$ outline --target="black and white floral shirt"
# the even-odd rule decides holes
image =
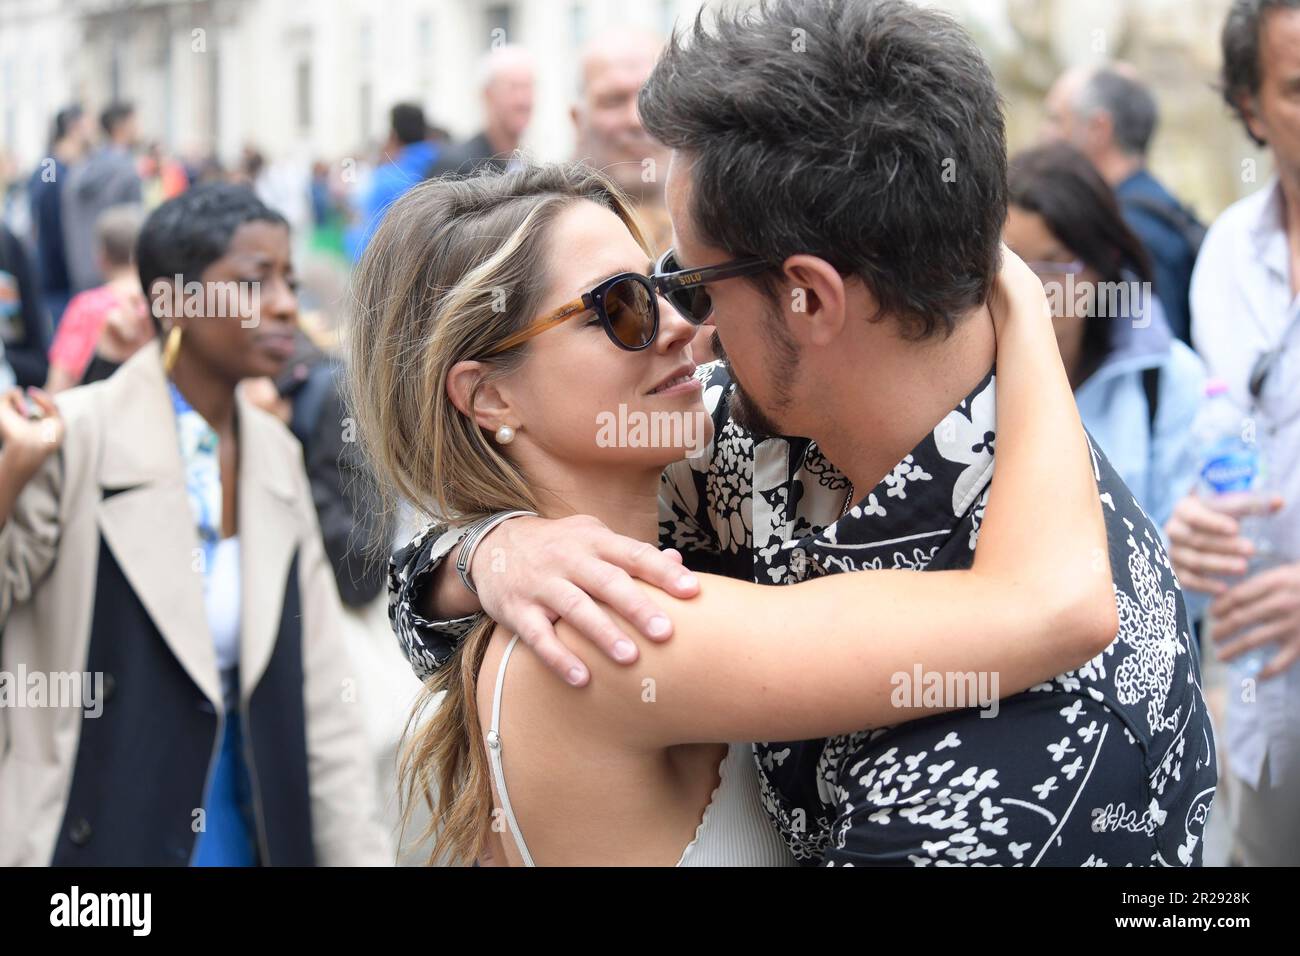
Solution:
[[[1088,664],[1006,700],[993,720],[972,709],[824,740],[756,743],[765,807],[799,860],[830,865],[1197,865],[1202,833],[1217,781],[1212,731],[1200,687],[1199,663],[1181,594],[1160,536],[1095,445],[1092,460],[1106,519],[1120,630],[1113,644]],[[725,368],[716,364],[701,369],[716,437],[705,455],[667,468],[661,490],[661,545],[679,548],[691,568],[776,585],[839,572],[881,568],[954,569],[971,565],[994,466],[997,406],[992,372],[875,488],[860,496],[809,439],[754,436],[729,418],[731,387]],[[393,557],[390,616],[408,658],[421,676],[446,659],[474,618],[430,623],[415,614],[420,586],[461,534],[432,526]]]

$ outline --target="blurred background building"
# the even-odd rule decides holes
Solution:
[[[537,58],[536,108],[525,144],[539,159],[565,158],[573,143],[568,111],[574,97],[579,51],[585,39],[613,26],[641,26],[666,34],[676,19],[695,15],[699,0],[513,0],[312,0],[0,0],[0,153],[16,169],[32,169],[47,149],[49,118],[66,103],[80,101],[92,115],[113,98],[136,103],[143,141],[157,141],[173,156],[215,156],[229,166],[250,143],[271,160],[303,162],[370,156],[387,132],[387,110],[399,100],[421,103],[429,120],[459,138],[475,133],[480,116],[479,64],[490,47],[507,42],[525,45]],[[1164,118],[1153,149],[1153,166],[1161,177],[1209,218],[1254,186],[1243,178],[1243,161],[1260,158],[1224,110],[1214,87],[1218,66],[1218,34],[1229,0],[940,0],[973,31],[992,61],[1006,97],[1012,149],[1032,142],[1042,115],[1042,97],[1064,67],[1106,59],[1130,60],[1155,87]]]
[[[83,103],[92,114],[111,99],[128,99],[138,106],[143,140],[157,140],[174,153],[215,153],[229,162],[251,141],[270,158],[296,154],[331,158],[364,152],[387,135],[387,109],[398,100],[421,103],[430,119],[459,138],[477,132],[479,63],[490,47],[508,42],[526,45],[537,57],[537,100],[529,146],[543,159],[564,156],[570,146],[568,112],[576,83],[577,51],[591,33],[615,25],[642,25],[666,34],[676,16],[694,12],[699,3],[656,0],[631,5],[610,0],[492,2],[481,0],[315,0],[306,4],[283,0],[0,0],[0,144],[9,148],[23,167],[33,164],[45,149],[49,116],[71,100]]]

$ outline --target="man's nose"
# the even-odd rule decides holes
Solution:
[[[623,121],[628,128],[638,131],[642,131],[642,125],[639,114],[638,107],[637,96],[634,93],[626,98],[622,112]]]

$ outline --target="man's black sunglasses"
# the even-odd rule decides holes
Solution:
[[[655,267],[653,278],[658,292],[665,297],[679,314],[688,321],[698,325],[707,320],[713,311],[713,303],[705,284],[733,278],[756,275],[770,268],[767,261],[758,257],[745,257],[712,266],[693,269],[682,269],[676,258],[675,250],[670,249],[661,256]]]

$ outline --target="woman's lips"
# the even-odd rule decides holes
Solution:
[[[676,396],[702,390],[703,386],[701,381],[692,375],[687,375],[680,379],[673,380],[648,394],[655,396]]]
[[[288,359],[293,354],[295,346],[293,335],[277,335],[273,334],[260,337],[258,344],[263,350],[280,359]]]

